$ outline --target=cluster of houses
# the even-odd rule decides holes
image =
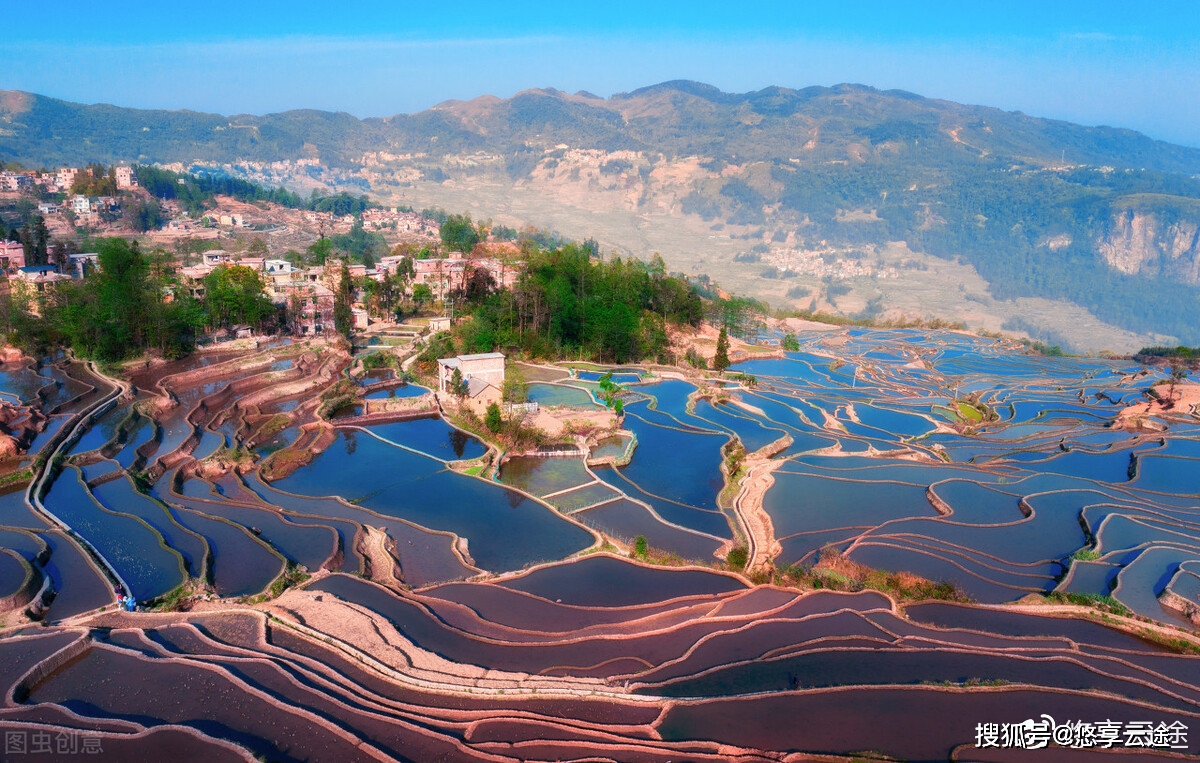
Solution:
[[[335,294],[340,282],[342,261],[331,258],[323,267],[297,268],[287,260],[264,257],[246,257],[220,250],[204,252],[201,263],[179,269],[183,286],[197,298],[204,298],[204,277],[221,265],[239,265],[257,270],[265,284],[265,293],[274,303],[291,307],[294,330],[301,335],[317,335],[333,331]],[[466,285],[472,274],[480,268],[489,272],[496,285],[510,288],[515,284],[521,266],[495,258],[470,258],[453,252],[448,258],[413,259],[413,274],[407,281],[409,290],[424,284],[431,300],[444,301]],[[20,242],[0,241],[0,272],[7,277],[8,288],[32,297],[73,278],[84,278],[90,269],[98,266],[96,253],[65,256],[50,255],[52,265],[31,265],[26,262],[24,248]],[[64,167],[47,173],[0,171],[0,191],[28,192],[38,186],[52,193],[67,192],[84,169]],[[414,212],[373,208],[362,212],[363,225],[373,229],[392,228],[403,233],[437,240],[438,223]],[[42,215],[70,212],[78,225],[99,224],[101,213],[118,211],[119,200],[114,197],[90,197],[77,194],[67,197],[62,203],[42,202],[37,208]],[[351,278],[382,280],[397,273],[405,256],[384,256],[373,269],[360,264],[347,266]],[[120,166],[113,168],[118,189],[130,189],[139,185],[132,167]],[[361,289],[352,311],[355,329],[368,328],[371,319],[362,302]],[[305,211],[304,216],[321,223],[352,225],[353,217],[338,218],[327,212]],[[214,217],[213,222],[228,227],[247,227],[247,221],[241,214],[229,213]],[[184,232],[192,227],[192,220],[173,220],[168,227],[174,232]],[[37,311],[39,300],[29,299],[30,309]]]
[[[471,269],[484,269],[490,273],[497,286],[510,289],[515,283],[520,272],[520,263],[509,263],[493,258],[468,258],[454,252],[447,258],[417,259],[413,261],[412,285],[423,284],[430,288],[433,299],[443,300],[464,287]],[[363,275],[379,280],[385,276],[394,274],[404,256],[388,256],[381,258],[374,272],[364,270]]]
[[[68,191],[82,170],[74,167],[63,167],[56,170],[42,173],[31,171],[20,172],[10,171],[0,172],[0,191],[27,191],[39,186],[51,193],[56,193]],[[114,171],[117,189],[130,189],[138,186],[138,181],[132,167],[126,166],[117,166]]]
[[[412,235],[422,235],[433,239],[437,238],[440,227],[438,223],[415,212],[405,212],[397,208],[371,208],[363,211],[361,216],[364,228],[371,230],[382,230],[386,228],[392,228],[398,231]]]
[[[331,257],[324,266],[297,268],[289,260],[264,257],[242,256],[222,250],[212,250],[202,253],[202,263],[178,269],[182,284],[197,300],[205,297],[204,278],[220,266],[237,265],[255,270],[264,281],[264,292],[276,304],[298,307],[293,316],[293,330],[300,335],[319,335],[333,331],[335,294],[340,284],[342,261]],[[98,255],[93,252],[57,257],[58,265],[26,265],[24,246],[20,242],[0,241],[0,264],[11,288],[33,297],[62,282],[83,278],[98,266]],[[434,300],[444,300],[463,287],[470,269],[487,269],[498,286],[512,287],[516,281],[520,265],[489,258],[467,258],[457,255],[442,259],[420,259],[413,261],[414,273],[408,284],[409,292],[417,284],[427,284]],[[403,257],[389,256],[381,259],[377,267],[369,269],[363,264],[348,264],[347,270],[352,279],[370,278],[379,281],[396,273]],[[352,311],[355,330],[367,329],[371,318],[363,305],[363,294],[359,288]],[[37,311],[37,300],[30,299],[31,310]]]
[[[221,265],[237,265],[254,269],[263,278],[266,294],[277,304],[299,304],[299,314],[293,316],[295,332],[302,335],[317,335],[332,331],[335,294],[340,285],[342,261],[331,257],[324,266],[297,268],[289,260],[240,256],[221,250],[212,250],[202,254],[202,263],[179,269],[183,280],[197,298],[203,298],[203,278]],[[441,259],[421,259],[413,261],[414,274],[408,285],[426,284],[435,300],[444,300],[465,285],[470,268],[483,268],[490,272],[497,285],[514,286],[519,272],[519,265],[488,258],[466,258],[459,255]],[[353,280],[367,278],[379,281],[396,274],[404,257],[389,256],[381,259],[376,268],[368,268],[362,264],[348,264],[347,271]],[[352,309],[354,329],[367,329],[371,318],[362,303],[362,293],[358,292]]]
[[[0,172],[0,191],[15,192],[30,192],[38,187],[50,193],[68,192],[79,174],[85,170],[72,167],[64,167],[53,171],[43,172],[22,172],[6,171]],[[99,225],[101,212],[115,212],[119,211],[119,200],[113,196],[86,196],[77,194],[70,197],[61,205],[49,202],[39,203],[38,208],[39,214],[46,215],[69,211],[75,218],[75,223],[81,225]],[[114,168],[117,190],[125,190],[138,187],[138,181],[132,167],[120,166]]]
[[[25,249],[21,242],[2,240],[0,244],[0,270],[8,281],[9,289],[28,297],[33,297],[62,282],[71,280],[71,276],[61,273],[56,265],[26,265]],[[83,260],[88,257],[95,259],[96,255],[73,255],[79,262],[78,267],[82,276]],[[38,301],[34,299],[29,299],[30,309],[35,315],[40,313]]]

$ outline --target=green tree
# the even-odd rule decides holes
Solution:
[[[403,295],[404,284],[398,273],[389,275],[385,274],[374,290],[374,305],[377,313],[381,318],[390,319],[395,317],[398,299]]]
[[[502,430],[504,424],[501,413],[500,407],[497,403],[493,402],[487,406],[484,422],[489,431],[496,433]]]
[[[455,367],[451,375],[450,384],[451,393],[456,397],[461,399],[467,394],[467,385],[459,368]]]
[[[1168,400],[1164,407],[1169,408],[1174,408],[1176,400],[1176,386],[1189,376],[1189,371],[1186,366],[1179,362],[1173,362],[1169,376],[1169,387]]]
[[[643,535],[639,535],[635,537],[634,550],[634,555],[639,558],[646,558],[648,551],[648,539]]]
[[[30,265],[43,265],[48,263],[48,257],[49,233],[44,218],[40,215],[31,215],[21,230],[20,239],[23,245],[26,263]]]
[[[83,282],[62,284],[50,297],[52,304],[46,312],[56,330],[80,355],[105,360],[120,360],[151,346],[170,346],[175,344],[174,337],[167,335],[168,328],[182,329],[172,317],[180,308],[164,305],[162,281],[151,273],[151,262],[135,243],[114,238],[101,240],[98,249],[99,271]]]
[[[413,288],[413,292],[412,296],[413,300],[419,308],[423,305],[432,301],[433,295],[431,288],[426,284],[416,284]]]
[[[479,304],[489,296],[496,288],[496,281],[489,269],[468,263],[463,280],[463,287],[457,291],[456,296],[460,300],[469,304]]]
[[[781,348],[786,351],[799,351],[800,348],[799,343],[795,335],[791,333],[787,333],[782,338],[780,342]]]
[[[387,253],[386,241],[381,233],[366,231],[363,225],[361,214],[357,214],[349,234],[336,234],[330,238],[334,247],[349,254],[354,260],[364,263],[369,267],[373,266],[376,258]]]
[[[401,283],[406,284],[411,281],[415,274],[415,268],[413,258],[409,256],[404,256],[397,264],[395,276],[399,279]]]
[[[731,569],[738,570],[744,569],[749,560],[749,555],[747,547],[738,545],[734,547],[727,553],[726,562]]]
[[[719,372],[722,372],[730,366],[730,362],[728,354],[729,346],[728,334],[726,329],[723,325],[719,333],[717,341],[715,355],[713,361],[713,368]]]
[[[506,367],[502,391],[503,401],[511,403],[525,403],[528,399],[528,384],[524,375],[515,364],[511,364]]]
[[[126,201],[121,203],[123,210],[133,229],[139,232],[145,232],[161,228],[164,221],[164,217],[158,200],[153,198],[148,200],[138,200],[132,203]]]
[[[610,371],[601,376],[598,382],[598,390],[607,408],[614,408],[615,402],[620,402],[618,398],[620,394],[624,391],[622,387],[612,381],[613,373]]]
[[[349,340],[353,336],[353,315],[352,311],[353,289],[353,281],[350,275],[347,264],[343,260],[337,290],[335,294],[334,313],[335,329]]]
[[[444,246],[450,251],[469,253],[482,239],[480,231],[474,224],[469,215],[461,214],[454,214],[447,217],[440,227],[440,237]]]
[[[274,313],[274,307],[264,292],[264,283],[258,271],[249,267],[238,265],[221,265],[204,277],[205,293],[204,304],[208,325],[217,328],[243,324],[259,327]]]
[[[322,236],[318,241],[314,243],[307,248],[307,252],[309,260],[316,265],[323,266],[328,258],[332,255],[334,249],[333,242],[328,238]]]

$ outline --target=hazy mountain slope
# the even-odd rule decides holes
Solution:
[[[346,114],[312,111],[233,116],[86,106],[23,93],[0,94],[0,157],[35,166],[101,161],[241,163],[228,171],[265,173],[259,179],[290,182],[288,172],[257,170],[245,164],[315,158],[338,171],[335,182],[351,181],[399,199],[472,207],[492,193],[516,201],[540,223],[610,214],[625,217],[605,243],[641,255],[653,239],[676,268],[705,260],[708,269],[736,277],[746,289],[772,295],[773,303],[879,313],[904,302],[878,280],[892,266],[878,253],[890,242],[905,242],[912,251],[965,263],[988,281],[988,294],[973,296],[1017,328],[1087,347],[1076,326],[1032,319],[1000,304],[1017,298],[1068,299],[1107,323],[1137,333],[1200,344],[1200,150],[1168,144],[1128,130],[1083,126],[856,85],[729,93],[698,83],[678,80],[604,98],[548,89],[444,103],[418,114],[360,120]],[[708,235],[699,248],[660,243],[644,229],[670,220]],[[797,270],[790,262],[820,255],[832,261]],[[796,279],[785,291],[758,273]],[[929,309],[964,309],[952,301]],[[945,285],[967,294],[963,281]],[[584,237],[592,230],[563,230]]]
[[[1031,162],[1106,165],[1188,174],[1200,173],[1200,150],[1157,141],[1130,130],[1078,125],[856,85],[791,89],[774,87],[747,94],[729,94],[695,82],[669,82],[603,99],[548,90],[529,90],[503,100],[488,96],[465,102],[449,102],[417,114],[360,120],[345,113],[299,110],[261,116],[121,108],[105,104],[83,105],[16,91],[0,91],[0,151],[4,156],[34,165],[108,159],[157,161],[276,161],[303,157],[306,143],[333,163],[355,160],[355,152],[384,149],[422,150],[438,155],[467,150],[510,150],[531,145],[546,147],[559,144],[610,151],[651,149],[673,156],[708,154],[720,159],[783,160],[808,150],[816,160],[844,158],[859,147],[923,141],[970,156],[983,153]]]

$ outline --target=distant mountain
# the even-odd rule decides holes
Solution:
[[[104,104],[84,105],[17,91],[0,91],[0,153],[34,165],[107,161],[182,162],[193,161],[278,161],[318,154],[329,163],[355,162],[365,151],[425,151],[441,154],[481,151],[513,152],[533,146],[664,152],[674,156],[703,155],[725,160],[770,160],[802,155],[817,161],[847,158],[847,149],[927,143],[925,153],[938,149],[967,156],[996,156],[1038,164],[1088,164],[1188,174],[1200,173],[1200,150],[1155,140],[1128,129],[1088,127],[989,108],[931,99],[901,91],[881,91],[857,84],[793,89],[773,87],[746,94],[730,94],[700,83],[675,80],[603,99],[586,92],[571,95],[552,89],[527,90],[505,100],[491,96],[442,103],[425,112],[360,120],[346,113],[298,110],[260,116],[124,108]]]
[[[469,101],[448,101],[421,113],[361,120],[344,113],[294,111],[257,117],[80,105],[26,93],[0,92],[0,157],[34,167],[97,161],[255,163],[319,158],[323,165],[359,174],[382,193],[408,187],[455,199],[486,185],[511,188],[575,208],[621,210],[633,216],[668,215],[692,221],[752,249],[879,246],[903,240],[912,251],[970,263],[989,284],[988,301],[1033,297],[1074,302],[1109,324],[1144,335],[1154,331],[1192,344],[1200,342],[1200,149],[1168,144],[1129,130],[1073,124],[857,85],[728,93],[700,83],[677,80],[602,99],[589,93],[568,94],[551,89],[525,91],[505,100],[486,95]],[[636,253],[637,241],[614,241]]]

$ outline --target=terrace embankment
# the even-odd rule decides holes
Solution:
[[[683,357],[689,349],[711,363],[715,356],[719,330],[715,325],[704,323],[696,330],[674,330],[670,332],[671,345],[679,357]],[[784,351],[778,348],[768,349],[742,340],[736,337],[729,336],[728,358],[734,363],[757,359],[780,358],[785,357]]]
[[[1177,612],[1195,625],[1200,625],[1200,606],[1178,594],[1169,590],[1165,590],[1157,596],[1161,604],[1165,607]]]
[[[1193,417],[1200,406],[1200,384],[1190,383],[1179,383],[1173,384],[1166,382],[1152,387],[1152,397],[1146,402],[1128,406],[1119,413],[1113,423],[1114,428],[1135,430],[1151,428],[1157,431],[1161,429],[1161,425],[1156,426],[1147,420],[1152,417]]]
[[[368,526],[364,526],[365,533],[361,545],[360,550],[367,563],[368,569],[368,578],[389,588],[397,590],[402,589],[402,581],[396,574],[396,567],[394,558],[387,546],[395,544],[383,529]]]
[[[775,483],[773,472],[784,462],[753,455],[745,464],[746,472],[741,491],[735,501],[734,506],[747,535],[749,559],[746,569],[749,573],[768,568],[774,559],[782,552],[782,548],[776,539],[771,519],[763,506],[764,495]]]
[[[1121,631],[1150,641],[1162,644],[1175,651],[1196,653],[1200,651],[1200,636],[1189,632],[1178,626],[1160,624],[1135,615],[1122,615],[1109,612],[1100,612],[1088,605],[1051,603],[1046,599],[1035,595],[1025,597],[1013,603],[998,605],[974,605],[982,609],[1052,616],[1068,620],[1079,619],[1100,622],[1108,628]],[[1168,599],[1160,599],[1165,607],[1185,603]],[[1190,617],[1189,613],[1185,610],[1180,613]]]

